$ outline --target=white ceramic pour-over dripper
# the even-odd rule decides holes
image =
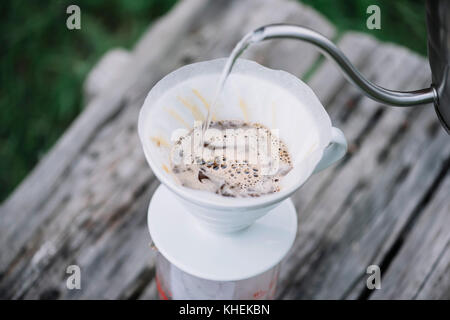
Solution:
[[[251,61],[239,59],[226,83],[213,114],[213,120],[242,120],[260,123],[271,129],[278,129],[280,138],[288,146],[294,168],[282,179],[280,192],[253,198],[236,198],[224,197],[210,192],[191,189],[179,185],[170,170],[170,151],[172,134],[179,129],[192,129],[195,120],[204,120],[216,89],[216,85],[227,59],[218,59],[185,66],[169,74],[156,84],[149,93],[140,112],[138,126],[138,131],[146,158],[157,178],[175,194],[190,212],[203,224],[216,231],[234,231],[246,227],[271,210],[300,187],[313,173],[324,169],[344,156],[347,148],[345,137],[339,129],[332,127],[329,116],[311,89],[299,79],[287,72],[269,69]]]

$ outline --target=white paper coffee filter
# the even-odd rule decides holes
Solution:
[[[192,129],[195,120],[204,120],[213,98],[220,74],[227,59],[219,59],[193,64],[181,68],[164,77],[149,93],[141,110],[139,121],[139,133],[146,157],[152,169],[159,179],[171,189],[181,192],[181,188],[188,190],[194,198],[206,197],[217,204],[227,203],[246,204],[265,202],[263,198],[279,197],[291,193],[305,182],[314,170],[331,138],[331,122],[323,107],[311,89],[299,79],[287,72],[268,69],[254,62],[240,59],[235,66],[219,98],[218,108],[213,113],[213,120],[241,120],[260,123],[271,129],[278,129],[280,138],[287,146],[292,159],[293,169],[281,180],[281,191],[277,194],[245,199],[224,197],[203,191],[192,190],[178,185],[170,171],[170,151],[172,134],[178,129]]]

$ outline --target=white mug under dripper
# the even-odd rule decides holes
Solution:
[[[170,171],[170,152],[172,133],[181,128],[192,129],[195,120],[204,120],[226,59],[218,59],[185,66],[167,75],[151,89],[140,112],[138,127],[139,135],[147,161],[155,174],[162,184],[153,195],[148,212],[148,226],[154,244],[158,250],[156,279],[160,297],[170,299],[269,299],[274,297],[279,264],[292,245],[297,231],[297,216],[292,202],[288,197],[306,182],[312,174],[326,168],[343,157],[347,149],[345,137],[339,129],[332,127],[329,116],[311,89],[299,79],[287,72],[268,69],[254,62],[242,59],[238,60],[222,91],[214,117],[218,120],[242,120],[262,124],[270,129],[279,129],[279,136],[290,152],[293,168],[281,181],[281,188],[279,192],[255,198],[233,198],[220,196],[210,192],[191,189],[179,185]]]

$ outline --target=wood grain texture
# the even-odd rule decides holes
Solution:
[[[423,107],[410,110],[381,107],[375,102],[360,97],[345,85],[336,95],[329,95],[325,88],[321,91],[326,96],[332,96],[333,100],[328,108],[335,125],[343,129],[350,143],[350,152],[345,161],[328,172],[314,177],[294,195],[299,214],[299,229],[298,238],[284,266],[281,278],[283,288],[278,297],[285,298],[318,299],[359,298],[365,295],[365,271],[368,265],[384,262],[397,238],[402,236],[403,228],[410,218],[417,214],[416,209],[422,198],[440,175],[440,164],[449,156],[448,143],[444,132],[438,142],[435,135],[439,125],[431,107]],[[388,46],[379,46],[366,60],[365,74],[384,86],[406,89],[428,85],[428,67],[426,61],[402,49]],[[435,149],[428,149],[429,159],[423,154],[424,148],[431,148],[430,143],[434,144]],[[351,41],[347,40],[350,46],[345,50],[352,50]],[[327,75],[319,70],[315,75]],[[316,83],[326,85],[324,80]],[[375,70],[381,65],[386,68]],[[409,70],[404,69],[405,65],[410,66]],[[404,195],[397,190],[405,190]]]
[[[92,72],[85,87],[88,104],[83,112],[49,153],[12,195],[0,207],[0,244],[8,244],[8,250],[0,251],[0,298],[38,298],[81,299],[96,298],[117,299],[154,297],[154,254],[148,247],[150,240],[146,224],[146,211],[151,195],[159,183],[154,177],[144,159],[136,132],[137,115],[147,92],[164,75],[184,64],[227,55],[237,40],[248,31],[263,24],[283,20],[300,23],[310,24],[328,36],[333,36],[334,28],[315,13],[312,18],[303,14],[303,7],[292,2],[271,0],[227,1],[186,0],[181,2],[167,15],[152,25],[132,51],[107,55]],[[82,290],[76,291],[67,290],[65,286],[66,267],[71,264],[80,265],[82,274]],[[319,54],[311,47],[304,50],[305,59],[300,70],[307,70],[310,61],[316,60]],[[274,58],[266,61],[269,66],[278,60]],[[255,16],[249,20],[247,12],[254,12]],[[116,70],[108,70],[119,60]],[[275,17],[266,14],[277,11]]]
[[[404,244],[382,277],[382,287],[371,295],[371,299],[412,299],[417,298],[450,299],[449,281],[450,260],[448,260],[450,247],[450,235],[448,231],[448,226],[450,222],[450,202],[448,198],[450,191],[450,162],[440,163],[443,170],[439,190],[434,193],[418,219],[409,231],[404,233],[402,240]]]
[[[131,51],[116,49],[105,55],[87,78],[84,89],[87,102],[85,109],[48,154],[0,208],[0,245],[9,249],[0,251],[0,298],[55,299],[155,299],[156,293],[154,262],[155,254],[150,248],[146,220],[147,207],[152,194],[159,184],[145,161],[136,132],[136,125],[139,109],[148,91],[162,77],[184,64],[226,56],[245,33],[264,24],[286,22],[308,26],[331,38],[336,36],[335,28],[315,11],[294,1],[282,0],[211,1],[203,0],[184,0],[150,27]],[[280,277],[278,298],[293,299],[380,299],[387,298],[448,299],[450,291],[449,262],[448,212],[450,141],[439,125],[431,105],[409,109],[386,107],[363,96],[360,91],[345,80],[332,62],[322,59],[312,46],[295,41],[282,40],[264,43],[251,48],[245,56],[269,67],[286,70],[300,77],[305,77],[328,111],[334,126],[342,128],[349,142],[349,152],[342,162],[312,177],[293,197],[299,215],[299,231],[296,241],[285,262]],[[348,32],[338,39],[338,45],[365,76],[379,85],[398,90],[408,90],[429,86],[430,75],[427,60],[399,46],[381,43],[366,35]],[[382,267],[382,289],[375,292],[366,290],[366,267],[376,263]],[[82,290],[66,290],[66,267],[72,264],[80,265],[82,274]]]

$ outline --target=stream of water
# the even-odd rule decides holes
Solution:
[[[261,30],[256,30],[245,35],[236,45],[229,56],[220,76],[218,84],[216,88],[213,100],[211,105],[208,111],[206,119],[204,123],[203,122],[202,139],[211,122],[212,115],[217,107],[218,101],[221,93],[225,85],[226,81],[232,70],[237,60],[242,54],[249,46],[249,45],[260,41],[263,39]]]

